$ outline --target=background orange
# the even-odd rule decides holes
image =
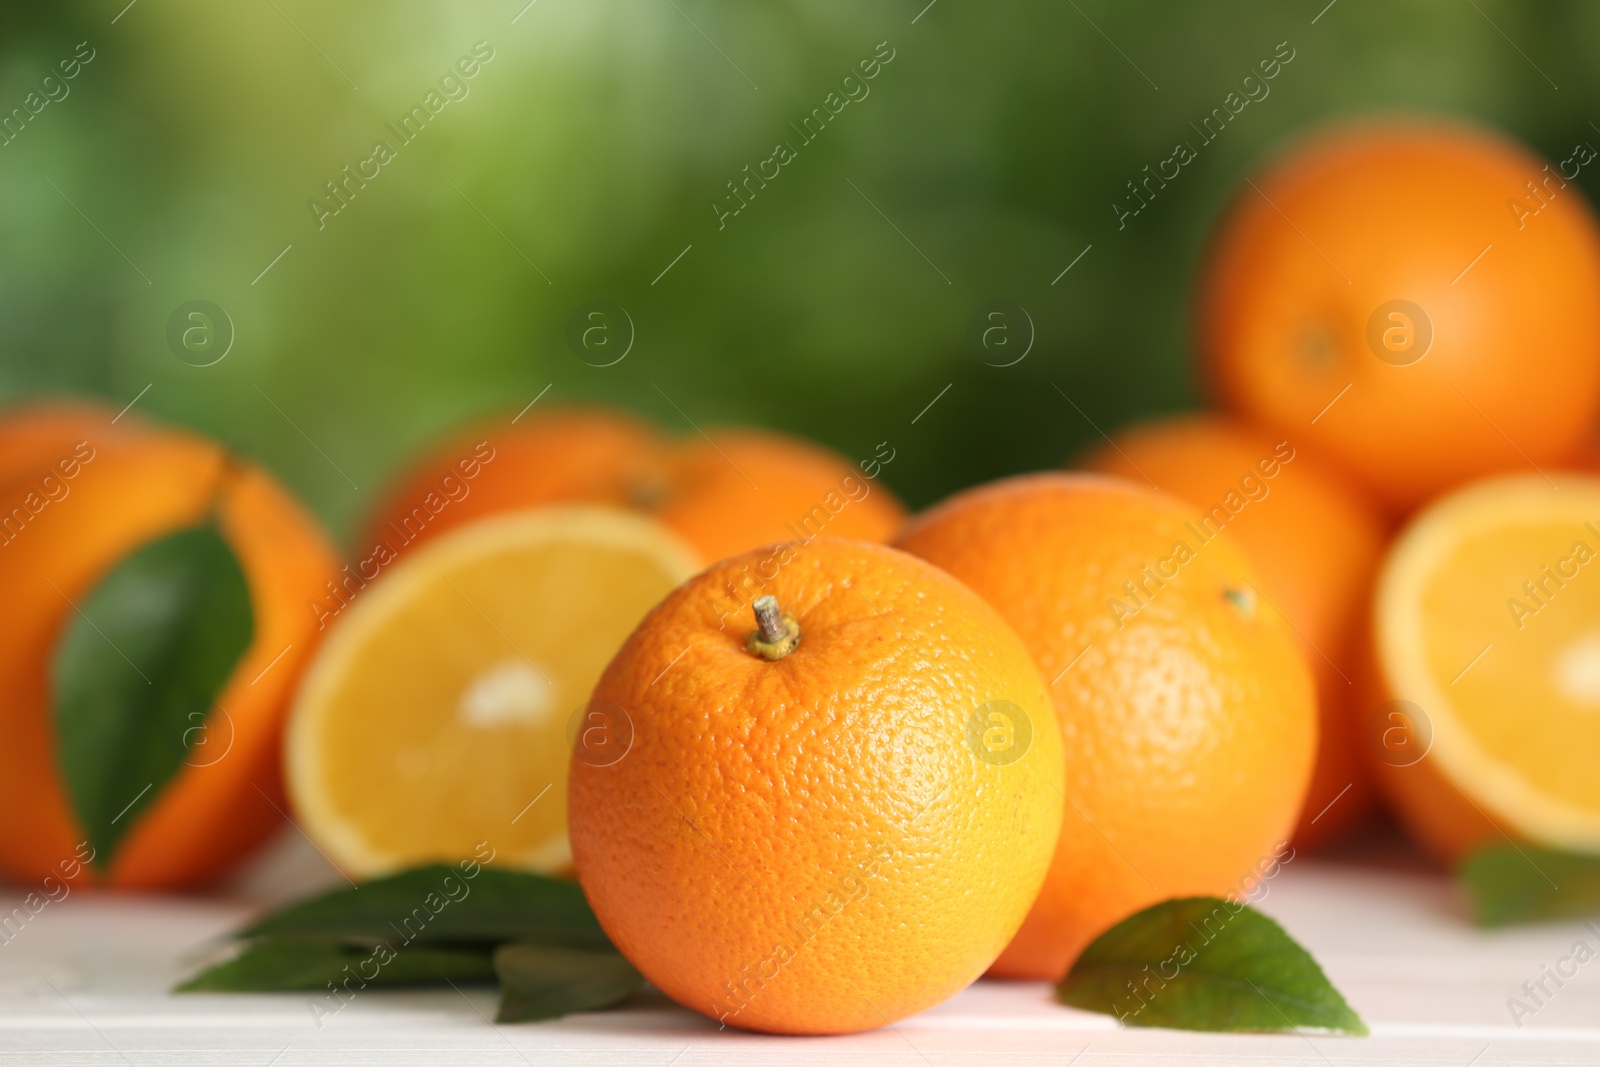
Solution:
[[[127,833],[103,874],[108,884],[128,888],[178,888],[202,884],[224,871],[282,823],[279,733],[288,695],[318,636],[308,603],[336,570],[330,548],[311,518],[258,468],[236,462],[218,447],[193,435],[146,426],[130,415],[113,424],[114,410],[87,406],[37,409],[0,422],[0,464],[6,476],[0,495],[10,506],[79,441],[88,441],[94,456],[71,481],[68,495],[44,508],[0,553],[0,582],[7,590],[9,609],[0,616],[0,678],[9,697],[0,708],[0,730],[8,740],[0,749],[0,872],[21,883],[36,883],[76,853],[85,836],[75,820],[57,763],[48,672],[56,642],[68,617],[100,578],[131,552],[150,540],[202,521],[212,510],[246,574],[254,615],[254,637],[207,719],[204,743]]]
[[[396,549],[482,516],[504,510],[553,503],[591,503],[633,508],[661,519],[709,563],[757,546],[822,534],[876,541],[889,540],[904,519],[903,507],[877,476],[883,456],[877,453],[854,463],[811,442],[766,430],[716,428],[670,441],[642,420],[619,410],[573,407],[488,423],[433,447],[413,465],[376,510],[359,545],[363,551],[384,541]],[[478,472],[466,478],[467,462]]]
[[[1337,472],[1291,441],[1224,415],[1198,414],[1135,425],[1083,457],[1081,466],[1153,486],[1186,500],[1196,520],[1210,523],[1251,561],[1262,591],[1288,622],[1316,683],[1320,738],[1315,769],[1294,837],[1296,847],[1315,847],[1337,837],[1371,813],[1375,801],[1360,744],[1361,711],[1368,709],[1357,686],[1360,639],[1386,531],[1382,515]]]
[[[1391,508],[1403,512],[1439,492],[1480,475],[1558,463],[1593,432],[1600,397],[1600,233],[1575,176],[1584,165],[1578,157],[1542,159],[1489,130],[1432,121],[1354,124],[1309,136],[1271,162],[1237,193],[1199,270],[1198,339],[1207,378],[1222,403],[1343,465]]]
[[[1025,924],[990,972],[1001,977],[1058,980],[1091,939],[1118,921],[1158,900],[1197,894],[1242,894],[1279,854],[1301,807],[1316,751],[1316,713],[1311,678],[1283,617],[1254,598],[1254,575],[1241,553],[1219,538],[1203,544],[1190,528],[1192,509],[1166,494],[1101,475],[1040,474],[1004,480],[958,494],[915,519],[897,544],[944,568],[985,597],[1019,633],[1051,685],[1065,750],[1067,808],[1051,872]],[[1190,559],[1174,562],[1179,543],[1190,545]]]

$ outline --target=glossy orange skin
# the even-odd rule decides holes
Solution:
[[[1252,178],[1219,224],[1202,270],[1197,302],[1199,343],[1206,375],[1221,401],[1345,466],[1393,511],[1404,512],[1444,490],[1486,474],[1557,462],[1591,430],[1600,408],[1600,234],[1578,185],[1560,187],[1559,162],[1551,165],[1495,134],[1472,128],[1418,120],[1337,128],[1300,143]],[[1377,357],[1388,313],[1378,314],[1377,349],[1368,340],[1369,323],[1382,304],[1399,299],[1416,303],[1432,322],[1432,346],[1418,361],[1400,367]],[[1539,205],[1524,184],[1549,181],[1538,214],[1524,213]],[[1390,358],[1410,359],[1415,347]]]
[[[1042,883],[1062,820],[1060,747],[1049,696],[1026,649],[993,609],[937,568],[884,546],[821,537],[810,543],[773,546],[724,561],[679,587],[639,625],[594,690],[595,705],[624,711],[635,734],[626,755],[605,767],[575,758],[569,788],[569,826],[579,880],[607,935],[653,984],[681,1003],[734,1027],[782,1033],[840,1033],[879,1027],[940,1002],[978,977],[1015,933]],[[981,760],[969,746],[966,722],[971,711],[998,698],[1022,707],[1037,727],[1022,758],[1003,767]],[[755,617],[732,596],[752,570],[771,576],[762,587],[801,625],[801,644],[786,657],[771,663],[744,650]]]
[[[1220,414],[1179,415],[1126,429],[1080,460],[1080,467],[1154,486],[1192,504],[1191,515],[1221,525],[1221,535],[1247,557],[1259,576],[1261,590],[1289,621],[1317,686],[1319,742],[1316,765],[1292,843],[1298,848],[1313,849],[1338,838],[1372,814],[1375,796],[1360,748],[1359,723],[1363,695],[1357,688],[1359,640],[1388,529],[1382,513],[1335,471],[1289,440]]]
[[[365,548],[386,540],[397,552],[419,526],[414,511],[451,479],[466,493],[439,508],[413,540],[421,540],[477,518],[507,510],[559,503],[592,503],[629,507],[654,516],[672,528],[706,561],[715,561],[768,543],[822,535],[882,542],[892,538],[906,516],[903,508],[884,484],[840,456],[809,442],[770,431],[722,428],[668,442],[647,424],[623,412],[594,408],[570,408],[487,422],[435,449],[413,466],[374,514],[361,544]],[[470,479],[463,479],[460,465],[479,442],[487,442],[495,456]]]
[[[110,569],[147,541],[201,521],[212,507],[246,574],[255,614],[255,638],[217,701],[226,714],[212,716],[184,766],[123,838],[110,864],[76,870],[76,878],[120,888],[171,889],[202,885],[228,869],[282,823],[283,795],[279,772],[279,736],[290,689],[312,647],[316,627],[306,603],[336,569],[332,552],[313,520],[263,471],[234,463],[214,444],[193,435],[148,427],[129,414],[112,424],[116,411],[77,405],[11,412],[0,425],[0,443],[27,441],[28,460],[9,465],[0,497],[8,510],[81,441],[92,451],[60,499],[41,509],[0,552],[0,583],[7,589],[8,611],[0,616],[0,675],[9,698],[0,708],[0,730],[8,739],[0,749],[0,874],[21,884],[39,884],[48,874],[63,878],[83,839],[57,768],[48,667],[67,617]]]
[[[1311,677],[1283,619],[1258,604],[1248,612],[1229,601],[1255,579],[1243,556],[1219,538],[1203,544],[1186,526],[1193,509],[1162,493],[1100,475],[1039,474],[1007,479],[958,494],[914,520],[897,544],[947,570],[992,603],[1021,636],[1051,684],[1065,744],[1067,809],[1049,877],[1025,924],[989,973],[1004,978],[1060,979],[1090,940],[1123,918],[1161,899],[1202,894],[1247,895],[1293,829],[1308,784],[1316,749],[1316,712]],[[1178,572],[1144,599],[1136,614],[1117,617],[1109,603],[1133,604],[1122,583],[1142,580],[1144,566]],[[1161,568],[1180,541],[1194,549],[1187,563]]]

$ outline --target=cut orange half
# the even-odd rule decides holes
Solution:
[[[1562,474],[1559,489],[1541,476],[1495,479],[1461,490],[1426,509],[1399,537],[1381,573],[1376,597],[1375,644],[1382,679],[1394,704],[1379,704],[1366,732],[1403,819],[1437,853],[1452,860],[1496,830],[1556,847],[1600,853],[1600,778],[1593,765],[1600,748],[1600,481]]]
[[[626,745],[625,725],[587,714],[587,700],[603,668],[647,611],[700,568],[688,549],[661,524],[623,511],[589,507],[562,507],[512,513],[463,527],[387,564],[392,570],[350,598],[306,675],[290,719],[285,750],[288,792],[301,826],[333,862],[354,876],[372,876],[423,863],[494,855],[496,863],[547,872],[562,871],[572,860],[565,830],[570,737],[585,738],[592,754]]]

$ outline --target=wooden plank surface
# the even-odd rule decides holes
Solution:
[[[1558,987],[1544,975],[1583,941],[1600,953],[1600,923],[1563,922],[1484,933],[1467,924],[1461,900],[1447,880],[1383,851],[1337,862],[1299,858],[1270,882],[1260,905],[1312,951],[1374,1032],[1366,1039],[1317,1035],[1213,1035],[1119,1027],[1112,1018],[1056,1006],[1047,985],[981,982],[940,1007],[878,1032],[841,1038],[789,1039],[740,1034],[649,993],[624,1010],[532,1025],[492,1026],[494,990],[365,992],[320,1026],[304,995],[171,995],[164,991],[218,951],[219,939],[252,911],[248,898],[279,897],[328,877],[303,855],[273,858],[227,900],[96,895],[81,891],[50,905],[0,945],[0,1064],[101,1065],[232,1064],[287,1067],[333,1064],[636,1064],[660,1067],[870,1064],[942,1067],[958,1064],[1120,1065],[1307,1064],[1600,1065],[1600,959],[1589,961]],[[1507,1002],[1543,977],[1550,993],[1531,1015],[1515,1020]],[[22,894],[6,889],[0,902],[9,911]]]

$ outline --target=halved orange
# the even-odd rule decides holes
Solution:
[[[1483,481],[1442,499],[1417,517],[1398,539],[1381,573],[1376,598],[1375,651],[1388,702],[1374,702],[1367,733],[1383,784],[1413,834],[1442,859],[1455,860],[1481,841],[1502,833],[1557,847],[1600,853],[1600,779],[1593,767],[1600,749],[1600,479],[1558,474],[1560,487],[1538,475]]]
[[[389,564],[393,571],[354,593],[304,679],[285,738],[288,791],[301,826],[331,860],[354,876],[372,876],[423,863],[494,854],[497,863],[548,872],[571,865],[566,829],[567,776],[573,737],[596,759],[626,742],[625,725],[590,713],[586,702],[604,666],[647,611],[700,567],[674,534],[652,520],[608,507],[560,507],[510,513],[455,530]]]

